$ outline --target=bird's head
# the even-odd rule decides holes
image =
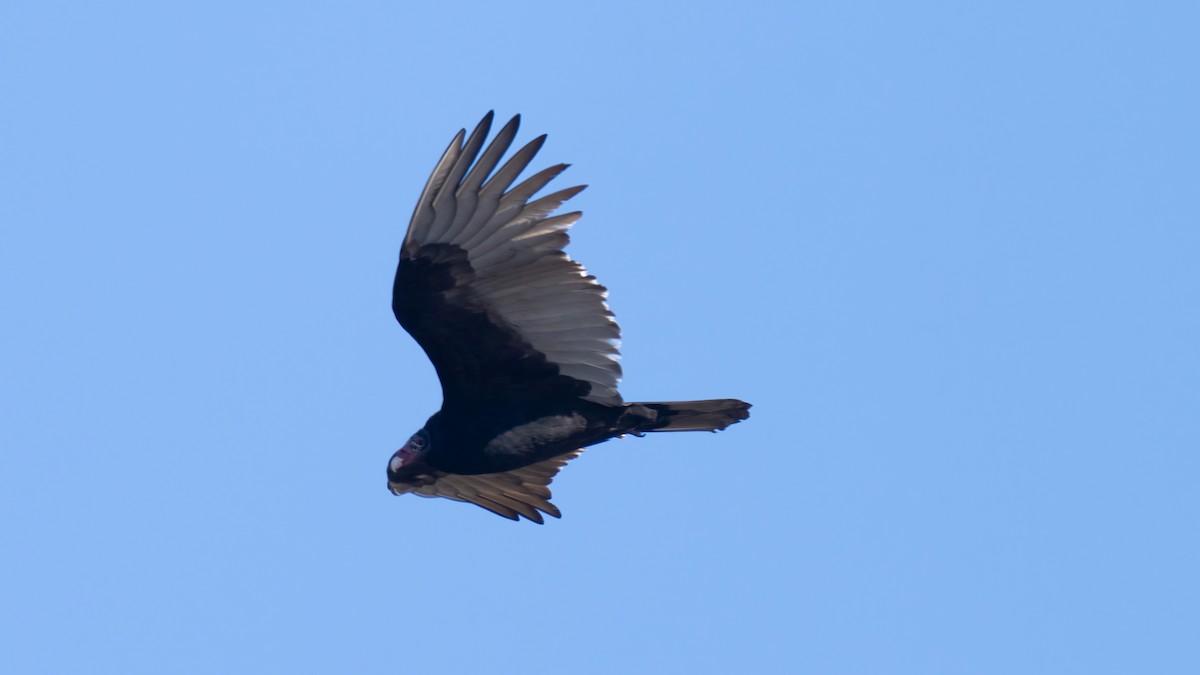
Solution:
[[[387,470],[389,490],[398,495],[408,492],[426,482],[424,474],[428,473],[428,468],[422,461],[429,449],[429,434],[425,429],[421,429],[410,438],[403,447],[396,451],[389,461]]]

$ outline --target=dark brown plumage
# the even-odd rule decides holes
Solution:
[[[434,365],[443,389],[443,406],[388,462],[388,487],[394,494],[412,493],[471,502],[508,518],[543,522],[543,514],[562,515],[550,501],[549,484],[561,467],[586,447],[625,434],[665,431],[719,430],[748,417],[749,404],[733,399],[664,403],[624,403],[616,388],[621,375],[618,357],[619,329],[606,303],[606,289],[562,251],[568,242],[567,230],[582,216],[579,212],[550,215],[584,187],[580,185],[529,201],[568,165],[554,165],[511,187],[543,144],[546,136],[539,136],[500,165],[516,134],[520,117],[513,117],[484,150],[493,117],[490,112],[464,142],[465,130],[459,132],[441,158],[420,197],[402,246],[393,291],[393,310],[398,321],[422,347]]]

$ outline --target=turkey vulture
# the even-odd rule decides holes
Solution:
[[[564,252],[568,230],[582,213],[550,214],[585,187],[571,187],[531,201],[533,196],[569,165],[557,164],[510,188],[543,145],[546,135],[537,137],[500,165],[518,130],[519,115],[508,122],[484,150],[493,115],[489,112],[464,142],[465,130],[459,131],[435,167],[419,199],[401,248],[393,289],[394,316],[424,350],[435,367],[443,391],[443,406],[391,457],[387,469],[389,491],[470,502],[509,519],[543,522],[543,514],[560,517],[548,486],[558,471],[585,448],[622,435],[666,431],[717,431],[748,417],[749,404],[735,399],[625,404],[616,388],[622,372],[618,362],[619,329],[605,301],[607,290]]]

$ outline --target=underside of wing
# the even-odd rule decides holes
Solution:
[[[431,477],[433,481],[410,490],[415,494],[427,497],[443,497],[459,501],[470,502],[506,518],[517,520],[522,517],[540,524],[544,523],[543,513],[556,518],[562,517],[560,510],[549,501],[552,495],[548,486],[561,468],[568,462],[581,454],[582,450],[578,450],[508,472],[488,474],[466,475],[440,473]]]
[[[543,144],[544,135],[524,146],[501,166],[500,162],[515,138],[520,117],[514,117],[484,149],[492,118],[490,112],[468,138],[460,131],[441,158],[420,197],[402,247],[393,296],[395,316],[425,350],[437,370],[447,400],[473,387],[505,388],[538,386],[543,381],[566,378],[578,383],[580,397],[611,405],[622,403],[616,387],[620,378],[618,327],[606,303],[606,289],[563,251],[569,240],[566,231],[580,218],[580,212],[550,215],[584,186],[572,187],[529,201],[568,165],[562,164],[550,167],[511,187]]]

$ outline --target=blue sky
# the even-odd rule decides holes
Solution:
[[[1199,673],[1200,519],[1200,208],[1200,14],[1188,3],[452,3],[13,3],[0,5],[0,297],[5,348],[0,353],[0,671],[15,673],[413,672],[720,673]],[[385,461],[441,402],[433,369],[389,313],[395,252],[424,179],[451,136],[490,110],[524,116],[521,140],[551,134],[536,166],[573,162],[557,187],[587,182],[570,251],[607,285],[624,334],[624,394],[630,401],[735,396],[755,403],[752,419],[720,434],[675,434],[609,443],[586,452],[553,485],[565,518],[541,526],[511,523],[469,505],[388,494]]]

